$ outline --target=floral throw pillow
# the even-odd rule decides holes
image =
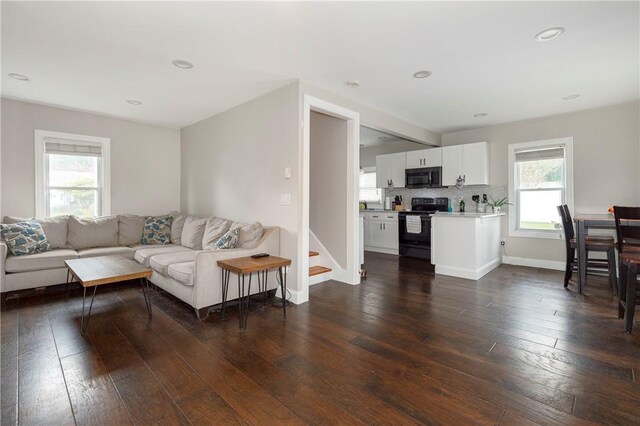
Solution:
[[[39,222],[34,220],[10,224],[0,224],[0,232],[12,254],[16,256],[19,256],[48,251],[50,250],[50,245],[42,228]]]
[[[171,243],[171,225],[173,220],[172,216],[153,217],[147,216],[145,219],[143,230],[143,234],[139,244],[146,245],[163,245]]]
[[[239,229],[235,228],[228,231],[219,238],[214,244],[214,249],[217,250],[226,249],[230,249],[235,248],[238,242],[239,236]]]

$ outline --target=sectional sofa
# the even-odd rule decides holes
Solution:
[[[278,256],[280,252],[279,227],[262,227],[260,223],[251,224],[235,222],[221,218],[201,218],[172,212],[171,243],[164,245],[141,245],[140,240],[144,224],[144,216],[122,215],[90,219],[81,219],[74,216],[62,216],[38,219],[51,246],[51,251],[20,256],[11,255],[5,242],[0,242],[0,289],[1,293],[64,283],[67,272],[64,261],[70,259],[111,255],[121,255],[132,259],[152,269],[151,282],[193,307],[199,319],[207,316],[210,307],[222,302],[220,267],[216,265],[217,260],[246,256],[262,252]],[[231,228],[239,228],[237,248],[225,249],[215,249],[213,242]],[[229,285],[228,300],[238,299],[238,289],[233,285]],[[269,291],[278,287],[273,272],[269,278]],[[6,216],[3,223],[14,223],[26,219]],[[256,285],[252,293],[258,292]]]

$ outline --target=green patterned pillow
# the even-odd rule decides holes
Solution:
[[[151,217],[147,216],[145,219],[143,230],[143,234],[139,244],[146,245],[163,245],[171,243],[171,225],[173,220],[173,216]]]
[[[235,248],[238,242],[239,236],[239,228],[235,228],[228,231],[219,238],[214,244],[214,250],[226,249],[230,249]]]
[[[39,222],[34,220],[10,224],[0,224],[0,231],[9,249],[15,256],[19,256],[48,251],[50,250],[50,245]]]

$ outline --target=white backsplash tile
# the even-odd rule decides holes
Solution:
[[[486,194],[488,199],[492,198],[498,200],[508,196],[508,189],[507,185],[472,185],[459,189],[452,187],[416,189],[396,188],[392,190],[385,189],[385,195],[390,196],[392,201],[396,195],[402,196],[405,207],[410,208],[411,204],[411,198],[418,197],[446,197],[451,199],[453,210],[458,212],[460,197],[464,199],[466,211],[476,211],[476,203],[472,201],[472,195],[479,195],[481,200],[483,194]],[[507,212],[509,206],[503,206],[502,211]]]

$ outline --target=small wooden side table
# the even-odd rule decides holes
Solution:
[[[249,301],[251,290],[251,283],[253,272],[257,274],[258,287],[261,294],[265,297],[267,290],[268,271],[276,268],[279,275],[283,302],[283,315],[286,320],[286,286],[287,266],[291,265],[291,260],[275,256],[270,256],[258,258],[245,257],[229,259],[217,261],[217,265],[222,269],[221,273],[222,291],[222,307],[221,314],[224,319],[229,283],[230,273],[234,272],[238,278],[239,312],[240,313],[239,326],[241,331],[246,331],[247,325]],[[249,277],[248,284],[249,285],[245,286],[245,278],[248,273]]]

